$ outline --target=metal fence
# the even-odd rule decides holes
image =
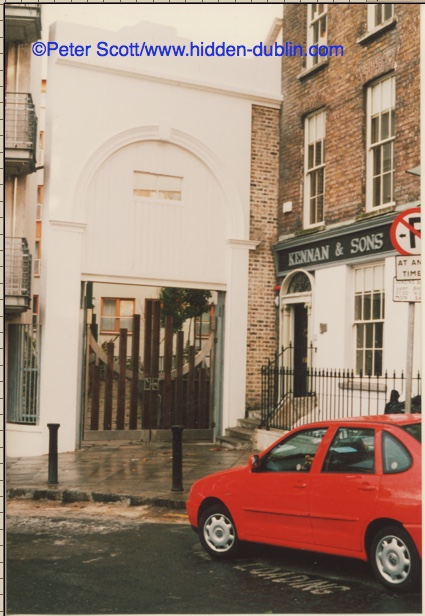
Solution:
[[[7,422],[37,425],[39,416],[39,390],[41,338],[41,327],[24,324],[8,324],[8,342],[7,365],[8,369],[7,390]]]
[[[292,365],[286,366],[282,363],[285,354],[284,351],[261,369],[261,427],[268,429],[272,428],[284,430],[313,421],[333,419],[362,415],[384,414],[386,404],[390,398],[391,391],[396,390],[402,395],[406,390],[406,378],[403,372],[399,374],[386,372],[382,375],[356,375],[353,370],[321,369],[306,367],[302,369],[296,368]],[[418,396],[421,392],[421,376],[419,372],[412,378],[412,396]]]
[[[5,237],[5,295],[24,297],[30,300],[31,292],[31,257],[26,239],[19,237]]]

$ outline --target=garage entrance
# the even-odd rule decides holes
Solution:
[[[105,440],[127,438],[154,440],[171,438],[171,425],[184,425],[186,436],[202,440],[213,440],[214,410],[217,406],[217,381],[215,368],[217,325],[216,304],[211,302],[208,311],[184,325],[181,330],[175,331],[172,316],[163,315],[161,300],[157,297],[145,297],[142,304],[140,291],[137,300],[128,297],[128,287],[120,294],[127,297],[93,297],[93,283],[86,283],[85,303],[87,316],[84,346],[84,393],[82,427],[82,440]],[[158,294],[160,289],[146,288],[143,295]],[[105,294],[111,296],[117,285],[103,285],[111,287]]]

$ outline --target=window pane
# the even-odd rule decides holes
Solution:
[[[391,114],[391,137],[394,137],[395,135],[395,111],[396,110],[392,109]]]
[[[371,318],[371,295],[372,294],[368,293],[364,295],[364,311],[363,320],[370,320]]]
[[[116,322],[115,318],[108,318],[102,317],[101,322],[101,330],[104,331],[115,331],[116,323]]]
[[[382,146],[383,158],[383,171],[384,173],[390,171],[392,168],[392,142],[391,142]]]
[[[321,164],[322,162],[322,143],[321,141],[317,141],[315,145],[316,150],[315,159],[315,165],[317,166]]]
[[[383,467],[384,473],[399,473],[407,470],[412,465],[412,459],[410,454],[401,442],[392,435],[384,431],[383,434]]]
[[[372,365],[373,352],[370,350],[366,350],[365,353],[365,362],[364,371],[365,375],[369,376],[373,374],[373,363]]]
[[[315,116],[316,120],[316,139],[323,139],[324,137],[324,113],[322,112],[320,113],[319,113]]]
[[[381,317],[381,293],[376,293],[376,291],[373,295],[373,314],[372,318],[375,319],[380,319]]]
[[[373,116],[377,114],[381,111],[381,86],[379,82],[378,84],[372,87],[371,91],[372,99],[371,112]]]
[[[374,176],[378,176],[381,172],[381,148],[380,146],[373,148],[373,174]]]
[[[371,144],[375,143],[379,141],[379,116],[376,116],[372,118],[371,137]]]
[[[371,267],[366,267],[364,271],[364,291],[371,291],[373,288],[373,268]]]
[[[380,176],[373,178],[373,206],[377,206],[381,204],[381,180]]]
[[[382,20],[382,9],[381,5],[376,5],[375,8],[375,25],[377,25],[381,24]]]
[[[359,268],[355,270],[355,290],[356,292],[363,291],[364,286],[363,279],[364,274],[364,270]]]
[[[308,148],[308,167],[309,169],[313,168],[314,164],[314,145],[309,145]]]
[[[384,288],[384,284],[383,275],[384,269],[382,265],[378,265],[380,266],[375,266],[373,269],[373,289],[376,290],[383,290]]]
[[[318,43],[319,39],[319,22],[315,22],[312,27],[313,35],[313,44],[314,44]],[[317,61],[317,57],[315,57],[316,62]]]
[[[393,106],[392,99],[392,87],[391,78],[382,81],[382,96],[381,107],[382,111],[389,109]]]
[[[309,471],[316,452],[326,431],[326,427],[325,429],[306,430],[282,441],[271,450],[263,460],[260,468],[264,471],[281,472],[307,472]]]
[[[393,11],[393,4],[388,4],[388,3],[383,5],[384,15],[384,20],[390,19],[392,15]]]
[[[390,171],[390,173],[384,175],[383,178],[383,195],[382,204],[391,202],[392,198],[392,175],[393,175]]]
[[[383,140],[387,139],[390,135],[390,130],[389,126],[390,122],[390,114],[391,113],[387,112],[381,115],[381,140]]]
[[[310,200],[310,224],[314,224],[317,222],[316,219],[316,197],[315,197]]]
[[[133,321],[132,318],[121,318],[120,321],[120,328],[127,329],[128,331],[132,331],[132,325]]]
[[[356,372],[357,374],[364,373],[363,360],[363,352],[362,350],[358,350],[356,353]]]
[[[366,335],[365,348],[369,349],[373,348],[373,336],[374,324],[370,323],[365,325]]]
[[[375,326],[375,334],[374,345],[376,349],[382,349],[383,345],[383,323],[376,323]]]
[[[357,343],[356,345],[358,349],[362,349],[364,346],[364,325],[360,324],[358,324],[356,330],[357,328],[357,333],[356,340],[357,338]]]
[[[132,316],[133,314],[134,308],[134,304],[133,300],[121,300],[120,303],[120,315],[123,316]]]
[[[356,295],[355,298],[355,320],[362,320],[362,296],[360,295]]]
[[[327,453],[323,467],[324,472],[359,474],[370,473],[374,473],[374,462],[375,444],[374,431],[370,429],[346,428],[340,428],[335,436]]]
[[[105,299],[103,302],[103,314],[106,315],[115,315],[117,314],[116,307],[116,300],[114,299]]]
[[[376,350],[375,353],[374,375],[379,376],[383,375],[382,374],[382,350]]]
[[[322,222],[323,220],[323,209],[324,211],[323,204],[324,200],[323,199],[323,195],[319,195],[317,198],[317,218],[316,222]]]

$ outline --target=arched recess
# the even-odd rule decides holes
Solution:
[[[173,144],[189,152],[203,163],[215,178],[223,193],[223,207],[225,211],[228,225],[228,239],[248,240],[249,230],[249,212],[245,212],[238,190],[227,169],[221,160],[210,148],[190,134],[165,126],[145,126],[130,129],[116,135],[101,144],[97,149],[82,165],[82,170],[76,186],[73,202],[73,220],[80,222],[86,222],[85,199],[89,185],[100,166],[115,152],[129,145],[145,141],[155,141]]]
[[[280,297],[280,344],[283,349],[288,349],[288,358],[284,359],[294,367],[295,371],[300,371],[312,365],[312,355],[310,351],[312,343],[312,315],[314,291],[314,277],[308,272],[300,268],[288,274],[282,283]]]

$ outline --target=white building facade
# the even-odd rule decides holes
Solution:
[[[117,41],[124,47],[137,40],[185,44],[172,29],[143,23],[114,33],[63,23],[54,24],[49,40],[68,45],[72,41],[91,46],[88,55],[67,58],[56,53],[49,57],[43,219],[43,261],[40,318],[43,327],[39,422],[33,426],[7,425],[9,455],[38,455],[48,452],[48,423],[59,423],[59,451],[70,451],[79,446],[82,406],[84,312],[82,291],[85,283],[207,289],[218,293],[222,328],[221,398],[213,414],[220,432],[244,416],[247,354],[248,266],[250,251],[255,251],[259,242],[250,237],[251,127],[253,105],[278,110],[280,106],[280,61],[263,57],[257,61],[244,58],[100,57],[95,53],[98,41]]]

